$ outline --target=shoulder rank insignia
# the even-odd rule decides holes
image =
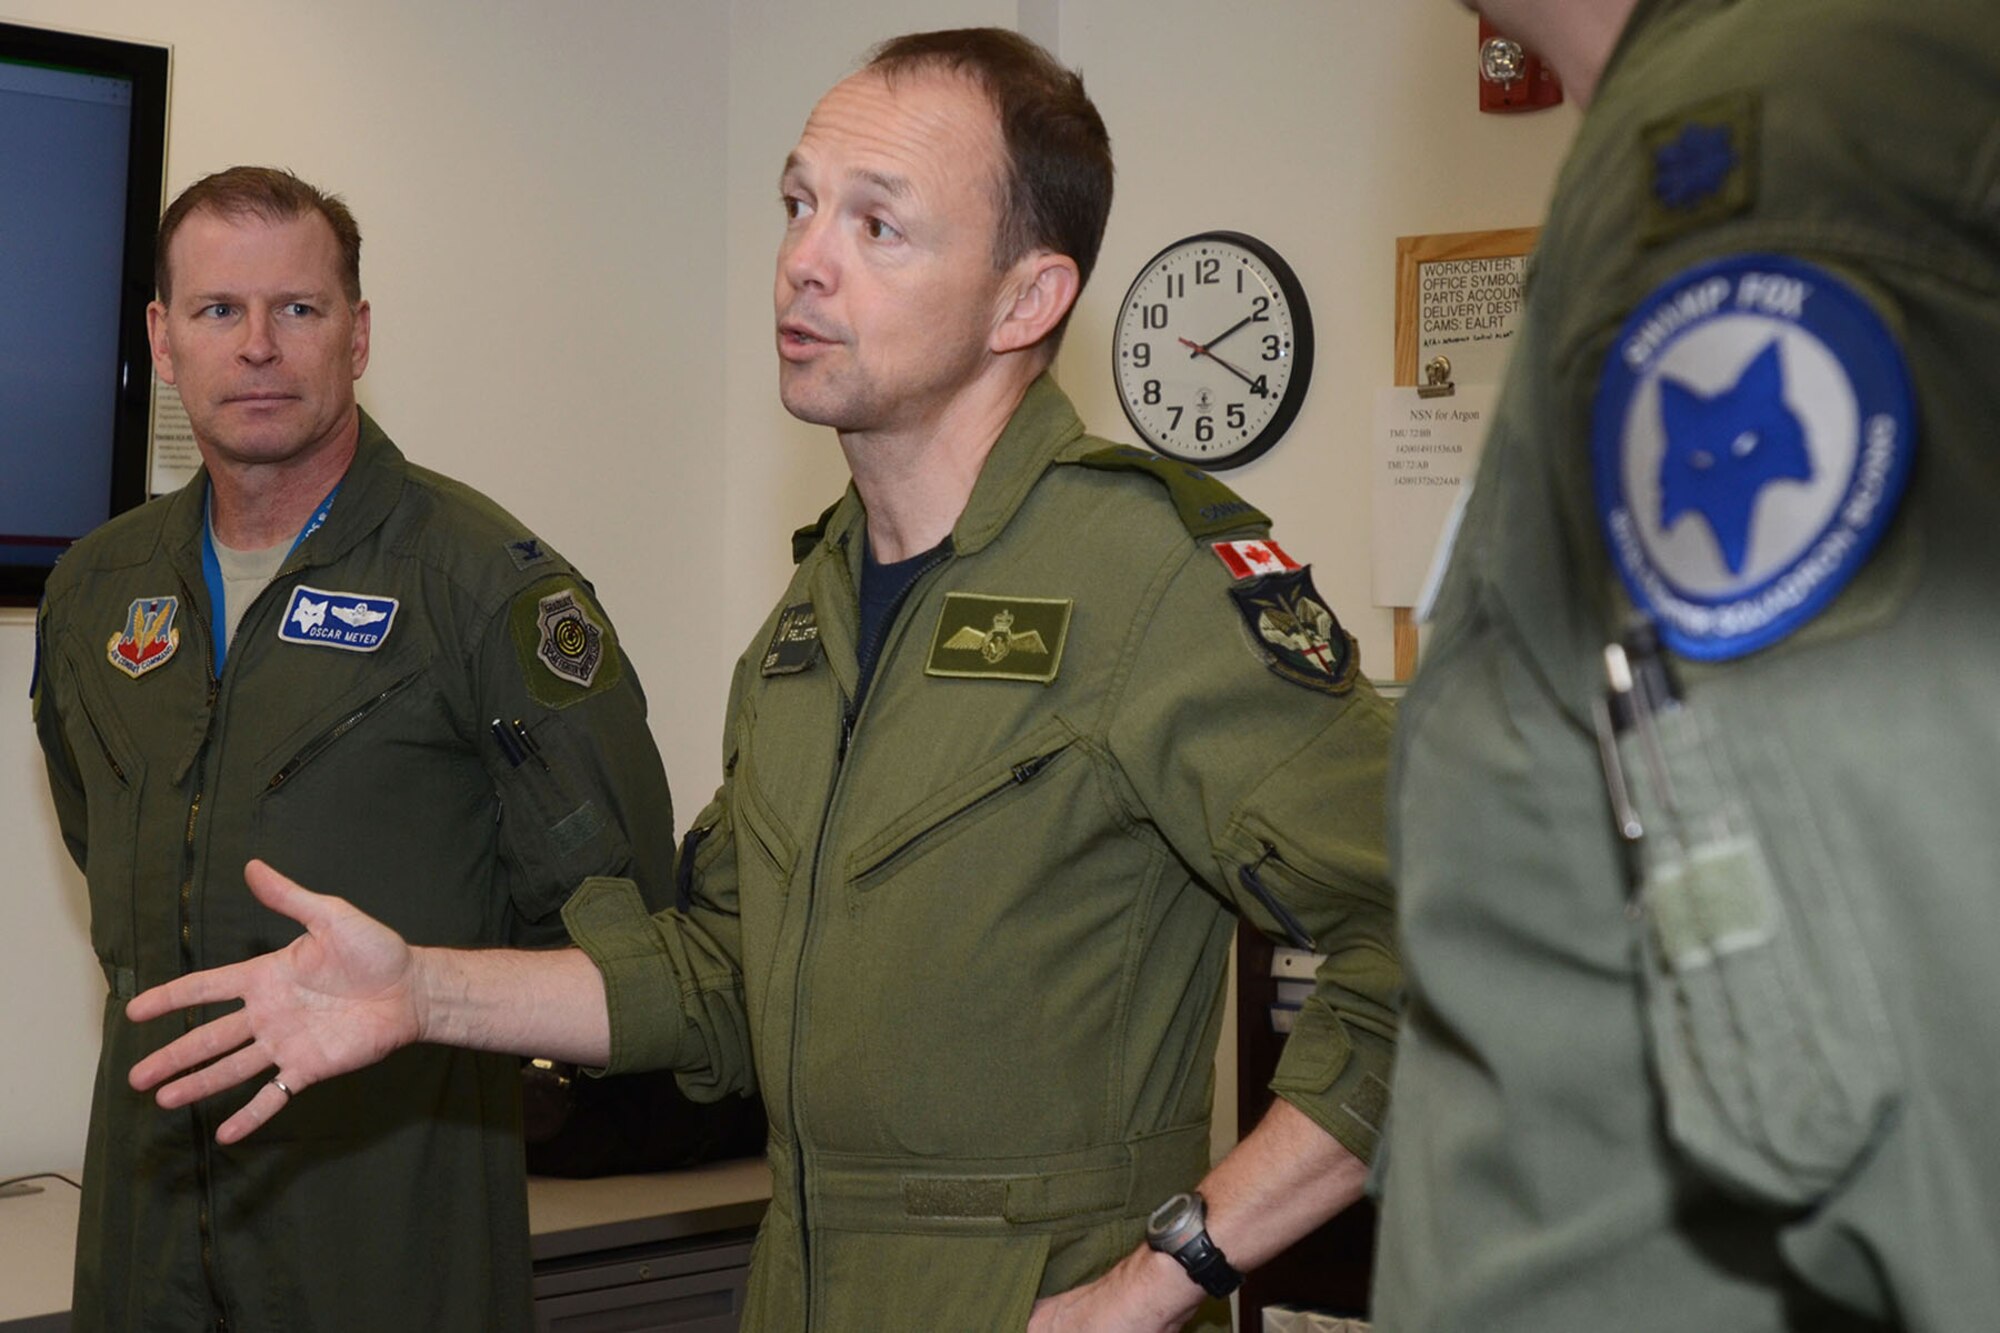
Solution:
[[[135,679],[163,665],[172,658],[179,646],[180,632],[174,624],[178,608],[178,598],[174,596],[135,599],[130,605],[124,629],[110,637],[107,646],[107,658],[112,666]]]
[[[369,653],[378,650],[387,639],[399,606],[398,599],[357,593],[329,591],[301,585],[295,589],[278,629],[278,637],[287,642]]]
[[[504,547],[516,568],[524,570],[534,565],[542,563],[552,558],[552,553],[535,537],[526,537],[507,542]]]
[[[1215,477],[1197,467],[1130,446],[1114,446],[1087,453],[1074,460],[1077,464],[1097,470],[1134,471],[1150,474],[1167,488],[1171,500],[1190,535],[1198,539],[1257,525],[1269,526],[1269,518]]]
[[[799,673],[811,666],[819,651],[818,633],[815,608],[811,600],[783,608],[760,667],[760,675],[766,677]]]
[[[1358,651],[1310,580],[1309,567],[1271,574],[1231,586],[1230,593],[1251,633],[1251,640],[1270,670],[1285,680],[1327,693],[1340,695],[1351,689],[1358,673]]]
[[[1048,683],[1056,679],[1074,600],[1018,597],[998,597],[954,592],[947,594],[932,641],[925,672],[938,677],[1003,679]]]
[[[564,708],[611,687],[623,675],[615,630],[583,589],[564,577],[545,579],[516,596],[508,615],[510,632],[517,652],[524,683],[531,697],[548,708]]]
[[[1591,429],[1595,500],[1610,554],[1636,606],[1657,620],[1665,644],[1683,656],[1710,661],[1728,660],[1778,642],[1817,616],[1857,574],[1887,530],[1902,495],[1915,453],[1913,393],[1904,355],[1890,329],[1864,298],[1832,272],[1785,255],[1745,254],[1702,265],[1678,275],[1641,301],[1612,344],[1599,378]]]
[[[1748,210],[1755,201],[1758,101],[1751,93],[1737,93],[1715,98],[1647,126],[1640,134],[1648,185],[1648,212],[1643,238],[1648,243],[1657,243],[1701,226],[1711,225]]]

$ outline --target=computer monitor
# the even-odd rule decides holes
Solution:
[[[76,539],[146,496],[152,390],[144,311],[152,295],[153,251],[162,192],[170,57],[165,47],[0,23],[0,600],[16,604],[36,601],[55,562]]]

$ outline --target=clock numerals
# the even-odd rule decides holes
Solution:
[[[1302,289],[1282,258],[1252,238],[1233,233],[1207,233],[1169,246],[1144,267],[1126,295],[1114,333],[1115,377],[1121,403],[1139,436],[1160,452],[1208,467],[1227,467],[1250,460],[1268,449],[1294,420],[1309,376],[1312,347],[1310,317]]]

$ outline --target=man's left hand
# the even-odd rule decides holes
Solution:
[[[1176,1333],[1198,1310],[1204,1295],[1171,1257],[1143,1248],[1133,1252],[1103,1276],[1085,1285],[1038,1301],[1033,1309],[1027,1333]]]

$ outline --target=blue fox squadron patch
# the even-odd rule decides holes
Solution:
[[[1643,300],[1615,339],[1600,378],[1591,433],[1598,511],[1614,563],[1637,607],[1655,618],[1670,649],[1697,660],[1728,660],[1778,642],[1817,616],[1862,567],[1888,527],[1906,483],[1914,450],[1912,393],[1902,351],[1880,316],[1852,289],[1828,270],[1785,256],[1743,255],[1705,265],[1676,277]]]

